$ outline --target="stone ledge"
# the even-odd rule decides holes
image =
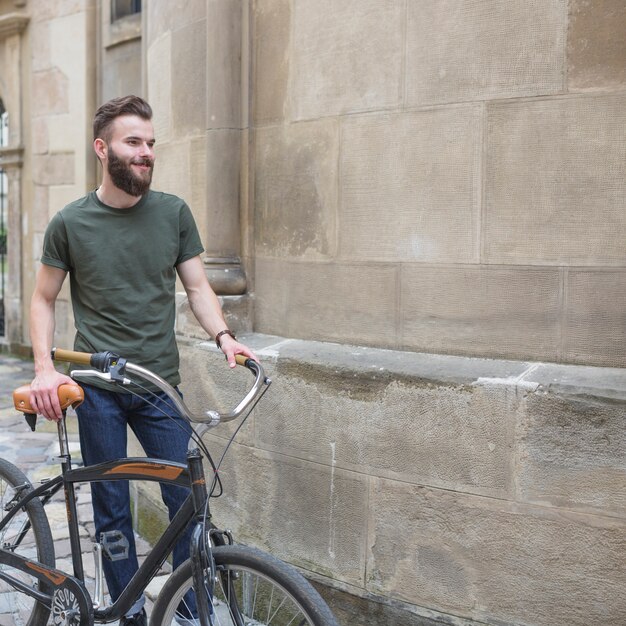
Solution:
[[[240,340],[254,350],[261,360],[276,362],[280,360],[296,361],[302,364],[341,370],[353,370],[371,379],[411,378],[434,384],[446,384],[480,386],[497,386],[504,385],[531,391],[544,391],[564,396],[581,396],[613,401],[626,402],[626,368],[597,367],[551,363],[489,359],[388,350],[351,345],[293,339],[256,333],[240,335]],[[178,337],[182,345],[204,346],[205,342],[198,342]],[[206,341],[207,349],[215,350],[214,343]]]

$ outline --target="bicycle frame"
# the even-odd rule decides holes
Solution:
[[[87,619],[81,620],[81,626],[89,624],[91,619],[97,622],[107,622],[121,618],[130,608],[136,599],[159,570],[188,524],[196,517],[199,526],[204,521],[211,520],[200,452],[192,450],[187,454],[187,465],[179,463],[147,458],[126,458],[100,464],[72,469],[70,453],[62,455],[62,473],[21,497],[0,523],[0,531],[10,522],[14,515],[32,500],[41,497],[44,505],[60,490],[64,488],[74,572],[73,576],[39,562],[21,556],[4,547],[0,548],[0,560],[37,578],[44,584],[44,588],[51,587],[50,593],[26,587],[8,574],[0,571],[0,578],[49,607],[56,589],[66,588],[74,594],[79,603],[81,614]],[[191,492],[181,507],[116,602],[104,609],[94,609],[91,597],[84,584],[84,573],[74,490],[75,483],[132,479],[168,483],[191,488]],[[192,534],[191,553],[197,563],[205,561],[201,552],[201,533],[197,531]],[[59,423],[60,437],[65,437],[64,417]],[[18,544],[27,532],[27,526],[18,538]]]

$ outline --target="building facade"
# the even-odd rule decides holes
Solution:
[[[153,106],[157,148],[154,187],[182,196],[191,206],[203,239],[205,267],[233,326],[261,355],[276,382],[238,440],[224,473],[233,489],[216,506],[240,538],[276,552],[319,580],[345,624],[489,623],[570,625],[626,622],[623,562],[626,551],[626,439],[621,431],[626,375],[626,7],[621,0],[68,0],[0,0],[1,202],[3,333],[9,348],[28,347],[28,305],[46,223],[62,206],[98,185],[98,165],[91,149],[91,117],[100,102],[129,92],[145,96]],[[220,369],[220,357],[196,326],[181,293],[177,320],[187,399],[199,405],[207,396],[227,403],[239,384]],[[73,329],[68,287],[57,303],[57,345],[71,345]],[[209,438],[218,450],[226,435]]]

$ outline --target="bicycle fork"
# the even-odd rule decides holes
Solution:
[[[208,510],[208,497],[201,454],[198,449],[193,449],[187,453],[187,458],[190,475],[192,496],[197,518],[195,527],[191,539],[190,552],[197,609],[201,626],[214,626],[212,604],[214,584],[216,574],[214,561],[210,554],[209,534],[205,525],[210,522],[210,514]]]

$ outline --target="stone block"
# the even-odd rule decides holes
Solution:
[[[572,269],[568,272],[564,322],[564,360],[583,364],[622,367],[626,367],[626,330],[624,322],[624,312],[626,308],[626,270],[622,268],[608,269]],[[616,248],[619,237],[615,237]]]
[[[470,262],[478,260],[480,201],[480,164],[481,108],[470,105],[390,115],[351,116],[342,122],[341,137],[341,196],[339,241],[341,256],[353,259],[372,259],[441,262]]]
[[[405,6],[393,0],[345,0],[339,3],[332,0],[300,0],[293,4],[293,55],[293,63],[290,69],[291,118],[299,120],[359,111],[396,107],[401,102]]]
[[[47,0],[35,0],[28,3],[33,21],[37,21],[52,20],[56,18],[62,17],[85,11],[85,0],[54,0],[54,3]]]
[[[49,209],[49,219],[66,205],[76,200],[80,197],[80,193],[77,190],[75,185],[51,185],[48,187]]]
[[[60,114],[69,112],[69,80],[67,76],[57,68],[50,68],[52,69],[32,73],[32,98],[31,102],[32,110],[33,117]]]
[[[238,129],[242,127],[241,113],[242,47],[242,4],[239,0],[234,2],[224,2],[220,0],[210,0],[207,5],[207,23],[208,32],[206,36],[207,46],[207,93],[206,98],[207,118],[207,129],[220,129],[227,128]]]
[[[559,507],[606,514],[612,513],[621,518],[626,517],[626,436],[623,426],[624,407],[612,401],[580,396],[535,393],[526,397],[518,428],[518,482],[520,497],[526,501]]]
[[[30,219],[32,219],[32,227],[35,232],[44,232],[49,222],[49,187],[46,185],[41,185],[33,184],[33,204]]]
[[[389,347],[396,345],[395,305],[397,294],[395,267],[380,265],[332,265],[321,263],[291,263],[283,261],[256,258],[255,311],[255,328],[260,332],[298,338],[305,338]]]
[[[149,10],[149,18],[147,21],[147,39],[150,45],[156,40],[168,32],[174,32],[186,26],[206,20],[207,14],[207,0],[168,0],[168,2],[162,2],[150,3],[149,7],[145,7]],[[234,3],[232,0],[228,3]],[[208,0],[211,2],[215,0]]]
[[[75,160],[73,151],[72,152],[60,153],[41,155],[33,155],[33,181],[37,184],[48,185],[73,184],[75,177]]]
[[[337,201],[338,126],[335,120],[322,120],[314,122],[258,129],[256,133],[255,177],[255,239],[257,254],[280,257],[322,258],[332,256],[335,250],[335,220]]]
[[[334,364],[315,367],[309,363],[281,358],[270,370],[270,376],[281,383],[272,389],[256,410],[255,427],[258,447],[337,468],[346,468],[369,476],[386,476],[407,482],[499,497],[514,497],[513,457],[513,420],[518,404],[513,389],[438,385],[377,367],[366,369],[341,368]]]
[[[76,119],[71,113],[56,115],[39,119],[44,119],[48,130],[49,144],[49,148],[48,152],[67,152],[72,150],[74,146],[76,137]]]
[[[50,21],[38,21],[32,18],[31,19],[30,27],[32,40],[36,45],[31,46],[31,56],[32,70],[36,72],[50,69],[51,61],[51,56],[50,25]]]
[[[368,500],[367,495],[367,478],[362,475],[319,465],[281,455],[264,453],[235,443],[231,448],[220,472],[224,485],[224,494],[212,503],[216,525],[233,529],[236,541],[250,543],[302,568],[332,577],[337,580],[361,586],[364,574]]]
[[[488,105],[484,212],[483,221],[483,259],[488,263],[610,265],[624,264],[626,257],[623,234],[626,230],[626,161],[623,156],[626,143],[626,97],[621,94],[575,97]]]
[[[202,20],[183,27],[172,33],[172,46],[171,51],[172,57],[172,116],[173,130],[177,136],[196,133],[204,131],[207,127],[207,44],[206,21]]]
[[[49,118],[43,117],[33,117],[30,126],[32,153],[35,154],[44,154],[49,151],[48,126]]]
[[[419,351],[507,358],[558,360],[560,347],[561,279],[558,269],[488,267],[484,266],[450,267],[426,267],[422,265],[407,265],[402,268],[401,289],[401,343],[407,349]]]
[[[373,480],[369,498],[370,526],[367,588],[371,592],[486,623],[511,624],[532,624],[536,626],[587,626],[591,624],[619,624],[626,621],[626,600],[621,590],[626,582],[623,562],[626,555],[626,525],[622,519],[585,515],[430,489],[384,480]]]
[[[429,104],[562,93],[565,67],[564,55],[567,26],[567,0],[493,0],[487,4],[468,0],[439,0],[435,2],[408,2],[406,79],[407,103],[410,107]]]
[[[567,70],[568,86],[570,90],[623,88],[626,84],[626,38],[624,34],[626,27],[626,6],[622,0],[599,0],[592,2],[588,0],[571,0],[569,10],[569,24],[567,48]]]
[[[287,112],[287,100],[291,51],[291,23],[292,13],[290,0],[263,0],[254,2],[253,12],[254,28],[254,51],[255,67],[253,96],[254,100],[254,118],[257,123],[285,119]]]

